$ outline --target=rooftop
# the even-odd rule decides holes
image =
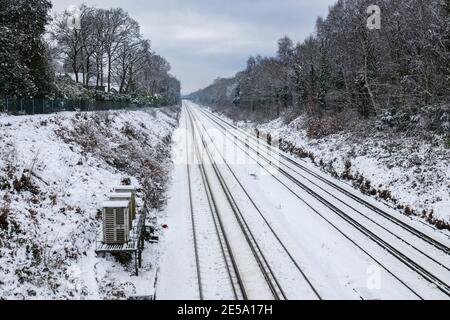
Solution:
[[[111,193],[108,195],[110,199],[111,198],[121,198],[126,199],[130,198],[131,200],[132,196],[132,193],[127,193],[123,192],[125,193]]]
[[[102,204],[103,209],[104,208],[126,208],[129,206],[129,202],[127,201],[107,201]]]
[[[136,188],[133,186],[118,186],[114,188],[115,191],[119,190],[123,190],[136,191]]]

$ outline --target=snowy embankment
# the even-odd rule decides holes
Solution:
[[[263,133],[271,133],[273,142],[281,139],[280,149],[294,154],[319,167],[323,170],[349,183],[366,195],[375,197],[398,209],[406,215],[417,216],[436,226],[441,229],[450,229],[450,149],[444,137],[435,136],[432,140],[427,141],[393,132],[385,132],[379,131],[374,128],[355,128],[351,131],[329,135],[323,138],[310,138],[307,133],[305,119],[301,116],[287,125],[282,118],[263,124],[246,123],[242,122],[237,124],[241,127],[252,131],[256,128]]]
[[[100,205],[115,185],[130,182],[138,187],[138,205],[142,206],[144,198],[155,214],[164,203],[163,198],[171,165],[170,155],[172,134],[176,126],[179,109],[174,107],[139,111],[126,111],[83,113],[63,113],[51,115],[27,116],[0,116],[0,232],[0,299],[44,298],[57,299],[104,299],[125,298],[131,295],[151,295],[158,248],[149,244],[144,254],[144,264],[139,277],[132,276],[134,267],[125,261],[118,262],[114,257],[100,258],[95,257],[95,242],[101,223]]]

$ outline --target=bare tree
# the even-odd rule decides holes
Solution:
[[[110,93],[111,89],[113,65],[117,56],[116,56],[122,44],[133,34],[139,33],[139,26],[137,22],[129,17],[128,13],[127,13],[121,9],[110,9],[105,12],[103,24],[105,29],[104,38],[104,45],[107,62],[107,88]]]

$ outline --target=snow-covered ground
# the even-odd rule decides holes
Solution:
[[[185,161],[193,167],[198,163],[186,160],[193,147],[182,138],[195,136],[202,154],[210,154],[216,169],[212,169],[207,155],[200,157],[206,179],[210,181],[211,195],[217,205],[217,215],[222,220],[224,233],[229,237],[229,248],[237,263],[233,268],[240,276],[243,288],[250,299],[266,299],[273,296],[266,286],[274,283],[273,276],[286,299],[448,299],[448,287],[450,255],[438,246],[448,247],[450,242],[447,235],[420,221],[414,221],[321,172],[313,164],[297,159],[310,173],[276,157],[277,153],[271,155],[266,144],[254,141],[244,134],[205,112],[192,102],[184,102],[182,125],[191,113],[193,125],[178,129],[175,153],[179,155],[179,162],[173,174],[174,179],[165,220],[169,226],[164,241],[160,275],[157,287],[157,299],[198,299],[201,291],[206,298],[218,298],[213,293],[222,289],[222,298],[229,298],[228,286],[221,280],[223,275],[223,260],[217,252],[212,236],[204,230],[209,229],[214,231],[208,220],[215,207],[201,206],[208,194],[193,197],[193,203],[189,204],[189,184],[192,193],[199,195],[204,187],[195,183],[200,173],[192,169],[190,185]],[[356,198],[352,198],[318,177],[334,182]],[[271,268],[271,277],[260,277],[267,269],[264,265]],[[197,263],[195,241],[202,243],[197,248],[199,258]],[[386,217],[375,211],[375,207],[386,212]],[[193,223],[190,209],[191,204],[195,208]],[[430,280],[422,273],[428,269]],[[264,263],[254,265],[263,256]],[[204,256],[210,257],[209,261],[201,260]],[[367,201],[367,205],[356,200]]]
[[[382,189],[393,186],[375,179],[379,173],[385,180],[393,173],[379,172],[378,166],[388,164],[375,156],[384,148],[378,145],[362,154],[355,145],[352,149],[351,166],[346,165],[350,150],[344,155],[338,152],[357,144],[352,139],[333,136],[334,140],[311,140],[297,127],[274,122],[259,127],[261,131],[276,133],[285,141],[296,141],[309,158],[292,160],[301,166],[296,167],[264,143],[205,112],[191,102],[185,102],[178,130],[177,110],[173,108],[141,111],[82,113],[14,117],[5,115],[0,118],[0,232],[0,299],[119,299],[156,294],[156,299],[199,299],[229,299],[236,295],[235,277],[239,276],[242,287],[250,299],[272,298],[274,280],[287,299],[447,299],[449,294],[450,263],[448,234],[420,221],[413,220],[352,188],[348,184],[320,171],[312,160],[320,166],[333,156],[338,158],[325,167],[338,178],[343,173],[355,175],[357,170],[366,177],[372,172],[371,183]],[[161,227],[161,243],[146,246],[140,277],[133,276],[133,265],[113,257],[99,258],[95,255],[95,241],[101,222],[98,210],[112,187],[128,179],[138,187],[138,206],[146,199],[153,209],[154,224]],[[407,165],[391,167],[398,178],[410,172]],[[433,168],[442,168],[448,183],[448,167],[436,156]],[[448,209],[444,190],[435,191],[443,198],[434,204]],[[414,197],[404,199],[392,189],[398,203],[414,204]],[[222,236],[216,229],[218,219],[222,224]],[[428,197],[434,194],[431,187],[423,192]],[[392,220],[378,213],[375,207],[384,211]],[[346,189],[355,199],[336,188]],[[240,124],[251,132],[253,126]],[[166,204],[164,194],[170,185]],[[424,154],[422,163],[430,164]],[[228,263],[232,255],[235,265]],[[192,156],[196,147],[200,153]]]
[[[166,300],[169,299],[179,300],[184,299],[199,299],[198,289],[196,283],[195,256],[193,253],[193,240],[188,189],[187,172],[187,162],[186,141],[187,137],[185,129],[185,118],[183,113],[180,118],[180,128],[177,129],[174,135],[174,139],[173,156],[175,164],[171,176],[171,185],[168,194],[168,204],[165,209],[160,221],[168,226],[162,238],[162,253],[160,267],[161,265],[156,288],[156,299]]]
[[[171,136],[177,124],[177,111],[174,107],[136,111],[126,111],[83,113],[64,113],[49,115],[23,116],[0,116],[0,214],[3,218],[0,228],[0,299],[118,299],[136,295],[152,295],[159,248],[155,245],[147,244],[144,254],[143,265],[139,278],[133,275],[133,265],[125,261],[119,262],[115,257],[98,258],[95,254],[95,242],[101,223],[100,206],[113,187],[124,182],[130,182],[138,188],[138,205],[142,207],[144,196],[153,209],[153,214],[157,216],[171,164],[170,158]]]
[[[284,141],[281,146],[287,151],[293,150],[308,162],[312,162],[323,170],[352,184],[358,189],[363,188],[365,193],[374,195],[379,199],[405,213],[418,216],[429,222],[442,228],[446,222],[448,229],[450,222],[450,147],[446,145],[445,138],[437,136],[431,141],[391,132],[380,132],[373,128],[340,133],[317,139],[308,137],[304,118],[300,117],[288,124],[281,118],[259,125],[252,123],[240,122],[236,125],[251,131],[257,128],[263,133],[271,133],[273,142],[280,138]]]

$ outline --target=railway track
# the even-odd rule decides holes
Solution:
[[[195,223],[195,213],[193,201],[192,191],[191,170],[191,166],[189,158],[189,152],[186,157],[188,157],[186,163],[187,168],[188,184],[189,203],[190,207],[191,217],[191,223],[193,236],[194,250],[196,267],[197,281],[198,285],[199,299],[202,300],[204,299],[203,293],[203,289],[201,277],[201,271],[200,266],[199,255],[197,235]],[[190,150],[188,148],[189,144],[186,138],[186,150]]]
[[[426,242],[437,249],[447,254],[450,254],[450,248],[438,240],[420,231],[414,227],[398,218],[390,214],[386,211],[370,203],[362,198],[357,196],[331,180],[318,174],[292,157],[288,156],[276,148],[264,143],[266,147],[270,149],[270,151],[276,153],[279,158],[286,161],[305,173],[318,180],[330,186],[336,191],[378,214],[384,218],[394,223],[406,231]],[[246,139],[247,144],[249,140],[253,140],[253,145],[262,143],[260,140],[251,134],[217,116],[212,113],[205,110],[200,110],[204,115],[214,121],[218,121],[234,130]],[[356,210],[347,203],[327,190],[320,188],[326,193],[350,208]],[[319,187],[316,183],[308,178],[298,171],[290,167],[293,171],[313,184]],[[437,229],[428,225],[426,226],[435,230]],[[363,214],[359,210],[358,213]]]
[[[199,145],[203,146],[205,152],[217,178],[221,188],[225,194],[227,200],[233,211],[235,217],[240,229],[242,232],[257,264],[264,278],[274,300],[282,300],[286,299],[285,293],[281,287],[278,280],[274,274],[272,269],[268,263],[266,258],[243,216],[232,195],[221,173],[210,152],[207,148],[201,136],[199,139],[195,136],[195,130],[192,130],[194,139],[194,143],[197,147],[196,153],[200,155]],[[239,299],[239,291],[243,299],[252,298],[247,295],[244,283],[245,279],[243,280],[240,274],[239,267],[235,261],[233,265],[238,279],[239,279],[239,290],[237,293],[237,299]],[[221,222],[221,218],[218,210],[214,210],[217,214],[217,219],[221,225],[222,233],[224,237],[226,237],[226,233]],[[191,113],[187,111],[192,126],[197,127]],[[203,170],[203,175],[210,190],[211,190],[211,184],[208,180],[205,170]],[[232,253],[232,249],[228,247],[230,253]],[[203,159],[198,162],[203,163]],[[213,196],[210,200],[214,201]],[[215,203],[215,208],[218,208]],[[204,168],[204,165],[200,164]]]
[[[305,175],[285,163],[279,161],[281,158],[290,160],[289,163],[295,162],[291,159],[289,159],[276,149],[272,148],[270,153],[264,153],[264,148],[257,151],[261,153],[273,158],[272,152],[277,152],[278,158],[271,161],[277,160],[282,165],[306,181],[311,185],[315,186],[320,193],[326,194],[341,204],[344,209],[350,209],[357,213],[372,223],[377,227],[382,229],[390,235],[404,243],[449,272],[450,259],[445,264],[439,261],[428,253],[429,248],[423,245],[423,248],[419,248],[415,241],[408,241],[399,236],[396,232],[386,227],[384,221],[375,219],[366,214],[359,209],[352,206],[346,201],[337,196],[323,186],[315,182],[312,178]],[[402,229],[412,235],[414,240],[420,240],[440,251],[446,256],[450,258],[448,255],[450,249],[443,244],[394,217],[362,199],[356,203],[360,203],[368,209],[376,208],[379,210],[374,210],[375,213],[383,212],[381,217],[386,219]],[[318,179],[326,185],[329,180],[322,177],[304,166],[299,165],[313,177]],[[333,182],[330,182],[329,186],[334,188],[335,186],[340,188],[336,190],[343,190],[345,195],[350,194],[352,199],[357,198],[357,197]],[[248,134],[246,136],[245,146],[249,147]],[[227,123],[222,119],[215,117],[218,120],[224,123]],[[209,113],[207,116],[212,120]]]
[[[233,139],[233,143],[260,165],[265,170],[267,165],[272,166],[286,178],[309,194],[344,220],[387,251],[412,270],[416,272],[429,282],[433,284],[442,292],[449,297],[450,289],[448,283],[427,270],[389,243],[385,241],[355,219],[336,206],[325,199],[316,191],[307,186],[282,167],[284,163],[269,158],[271,154],[264,154],[264,148],[255,149],[248,141],[248,135],[244,141],[243,135],[239,136],[235,133],[232,133],[232,137],[226,136]],[[302,201],[355,245],[373,259],[388,272],[415,294],[419,298],[423,297],[403,281],[368,252],[349,237],[336,226],[331,220],[327,218],[309,204],[304,201],[293,189],[280,179],[268,171],[269,173]],[[422,238],[420,231],[400,224],[407,231],[438,249],[446,253],[446,246],[425,235]],[[229,123],[226,129],[227,122],[204,111],[199,111],[212,123],[218,128],[222,130],[226,133],[234,128]],[[407,243],[413,248],[423,255],[443,268],[449,270],[444,264],[440,263],[421,250],[417,249],[413,244]],[[250,150],[257,155],[257,159],[250,154]],[[261,165],[261,159],[266,163]],[[278,166],[273,163],[280,162]],[[322,187],[321,190],[327,193]],[[310,179],[309,182],[315,184]],[[379,223],[378,227],[383,227]],[[399,239],[404,242],[405,240]]]
[[[204,288],[204,284],[202,280],[202,265],[199,256],[199,248],[196,224],[196,213],[197,209],[194,204],[191,176],[192,167],[196,162],[200,172],[203,190],[206,196],[210,214],[213,221],[215,231],[219,244],[228,277],[233,294],[235,300],[247,300],[247,295],[239,274],[235,260],[228,240],[224,232],[223,225],[217,211],[217,206],[211,194],[211,186],[205,174],[203,164],[195,159],[199,154],[197,145],[195,143],[195,136],[192,130],[192,146],[194,150],[190,150],[189,139],[186,139],[187,160],[188,190],[190,206],[192,228],[193,234],[194,249],[196,268],[198,291],[200,300],[205,300]],[[186,117],[186,128],[188,129],[190,123]],[[188,158],[191,154],[191,159]]]
[[[242,191],[256,210],[270,231],[285,253],[289,258],[290,262],[294,265],[299,274],[305,281],[307,285],[313,293],[313,296],[317,299],[322,299],[318,291],[289,251],[286,246],[272,227],[264,215],[262,211],[255,202],[245,188],[233,170],[226,162],[219,152],[223,164],[224,162],[227,169],[238,184]],[[250,235],[248,240],[253,242],[253,247],[256,247],[261,254],[262,254],[261,250],[254,237],[243,214],[236,203],[235,206],[235,211],[241,224],[241,227],[246,229],[246,233]],[[270,267],[266,267],[271,271],[267,273],[266,277],[269,281],[276,282],[280,289],[276,290],[276,286],[273,286],[273,293],[278,297],[283,296],[286,300],[286,295],[280,287],[279,283],[273,275],[273,272]],[[219,170],[216,165],[216,173],[221,176],[222,183],[223,187],[227,189],[230,198],[233,202],[231,193],[228,188]],[[202,139],[205,149],[208,149],[204,136],[207,132],[203,129],[200,128]],[[263,255],[262,259],[268,266],[267,260]],[[191,111],[188,112],[192,115]]]
[[[374,219],[360,210],[349,204],[349,202],[339,197],[323,185],[327,185],[353,200],[357,203],[374,212],[380,215],[381,218],[386,219],[413,236],[440,251],[447,256],[450,252],[450,248],[437,240],[427,235],[381,209],[349,192],[334,182],[321,176],[305,166],[300,164],[282,153],[277,149],[267,145],[270,149],[270,153],[265,154],[273,158],[272,152],[276,152],[278,162],[289,170],[317,188],[321,193],[326,194],[334,199],[347,208],[356,212],[369,221],[378,227],[383,229],[391,235],[419,252],[448,271],[450,271],[449,264],[445,264],[438,261],[427,253],[428,247],[424,249],[419,248],[414,242],[408,241],[400,237],[397,233],[386,227],[384,221],[379,219]],[[212,120],[217,120],[235,129],[236,127],[222,119],[206,111],[201,111]],[[246,139],[245,145],[248,146],[249,142],[248,138],[256,139],[256,143],[260,143],[257,139],[249,134],[239,129]],[[312,179],[317,178],[322,184],[322,186]],[[306,174],[296,169],[297,167],[306,172]],[[264,149],[257,151],[264,154]],[[278,161],[279,159],[287,160],[287,162]],[[256,144],[252,144],[254,148]],[[290,166],[291,163],[294,167]]]

